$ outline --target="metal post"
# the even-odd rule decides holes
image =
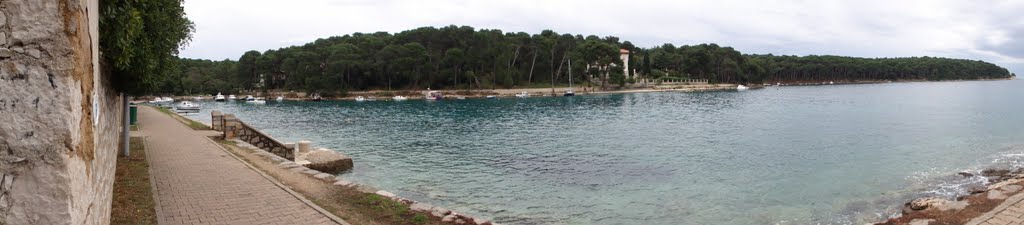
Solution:
[[[121,93],[122,105],[123,105],[122,136],[122,148],[121,155],[125,157],[129,157],[129,148],[130,150],[129,141],[129,129],[130,125],[129,118],[130,118],[129,111],[129,104],[128,98],[125,93]]]

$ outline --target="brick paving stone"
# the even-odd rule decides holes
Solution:
[[[147,135],[145,142],[150,164],[150,172],[154,180],[157,202],[159,224],[253,224],[245,221],[255,221],[260,224],[336,224],[336,223],[290,194],[222,150],[203,136],[209,132],[194,131],[172,118],[149,107],[139,107],[140,130]]]

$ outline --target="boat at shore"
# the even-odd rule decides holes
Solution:
[[[750,89],[749,88],[749,87],[742,85],[738,85],[736,88],[736,90],[741,91]]]
[[[215,96],[214,101],[220,102],[224,102],[226,100],[225,96],[220,93],[219,93]]]
[[[284,101],[284,97],[282,96],[277,96],[275,100],[279,102]]]
[[[361,102],[366,101],[366,98],[362,96],[357,96],[355,99],[356,102]]]
[[[175,106],[175,110],[179,112],[188,113],[198,113],[200,109],[200,106],[190,101],[183,101],[181,102]]]
[[[529,93],[527,92],[523,92],[515,94],[516,97],[519,98],[527,98],[529,97]]]
[[[232,100],[233,101],[237,99],[238,98],[234,95],[229,95],[228,98],[228,100]]]
[[[318,93],[315,93],[309,98],[305,100],[309,101],[322,101],[323,99]]]
[[[489,99],[496,99],[497,97],[493,95],[488,95],[484,98]]]
[[[403,101],[407,100],[407,97],[402,96],[398,95],[400,96],[396,96],[392,97],[392,100],[397,101]]]
[[[441,92],[437,91],[428,91],[425,95],[425,99],[427,100],[431,100],[435,101],[444,99],[443,98],[443,94]]]

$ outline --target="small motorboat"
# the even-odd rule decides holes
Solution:
[[[443,96],[441,92],[437,91],[428,91],[425,95],[425,99],[428,100],[442,100],[443,98]]]
[[[258,104],[265,104],[266,102],[264,98],[257,98],[251,95],[247,95],[245,99],[246,104],[247,103]]]
[[[529,93],[527,92],[522,92],[514,95],[518,98],[527,98],[529,97]]]
[[[200,106],[190,101],[181,101],[175,108],[176,111],[186,113],[198,113],[200,109]]]
[[[355,99],[356,102],[361,102],[366,101],[366,98],[362,96],[357,96]]]
[[[219,93],[215,96],[214,100],[218,102],[222,102],[226,100],[224,95],[223,95],[220,93]]]
[[[398,95],[400,96],[394,96],[392,99],[395,101],[403,101],[407,100],[407,97],[402,96]]]
[[[462,95],[454,97],[459,100],[464,100],[467,98],[464,96],[460,96]]]
[[[742,85],[738,85],[736,89],[739,91],[748,90],[749,88],[749,87]]]
[[[497,97],[493,95],[488,95],[487,94],[486,99],[496,99]]]
[[[204,100],[203,99],[203,97],[201,96],[197,96],[193,98],[193,100],[198,101]]]
[[[228,98],[228,100],[232,100],[233,101],[237,99],[235,95],[229,95]]]
[[[164,104],[166,104],[174,102],[174,99],[170,97],[155,97],[154,100],[149,101],[149,103],[161,105]]]
[[[277,96],[275,100],[279,102],[284,101],[284,97],[282,96]]]
[[[564,96],[574,96],[575,94],[573,90],[571,89],[568,90],[567,89],[563,95]]]

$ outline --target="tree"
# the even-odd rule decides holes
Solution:
[[[387,32],[361,33],[323,38],[306,44],[259,52],[251,50],[236,60],[219,61],[180,59],[183,68],[167,70],[177,74],[156,81],[164,92],[185,93],[201,91],[207,93],[243,88],[254,83],[240,80],[255,79],[262,75],[269,89],[335,92],[350,90],[397,89],[442,89],[510,87],[549,83],[552,87],[569,83],[568,73],[571,59],[573,79],[577,84],[588,82],[602,85],[631,83],[622,70],[619,48],[632,52],[629,68],[639,68],[641,77],[653,78],[660,77],[707,79],[713,82],[735,83],[818,82],[852,80],[958,79],[1005,78],[1012,76],[1007,69],[983,61],[927,57],[895,58],[862,58],[835,56],[785,56],[744,54],[730,47],[715,44],[681,45],[665,44],[648,48],[638,47],[614,37],[605,37],[562,34],[549,30],[533,35],[521,32],[504,32],[500,30],[478,29],[466,26],[447,26],[439,28],[424,27],[392,34]]]
[[[195,26],[185,15],[181,0],[154,0],[144,1],[122,0],[110,0],[100,3],[100,41],[101,56],[112,78],[113,85],[117,90],[132,95],[143,95],[155,91],[158,83],[175,71],[178,61],[176,57],[179,47],[189,42]]]
[[[257,60],[261,55],[261,53],[257,51],[252,50],[246,52],[239,58],[238,63],[238,68],[236,81],[241,84],[244,89],[250,90],[256,86],[254,85],[260,82],[258,73],[257,64]]]

